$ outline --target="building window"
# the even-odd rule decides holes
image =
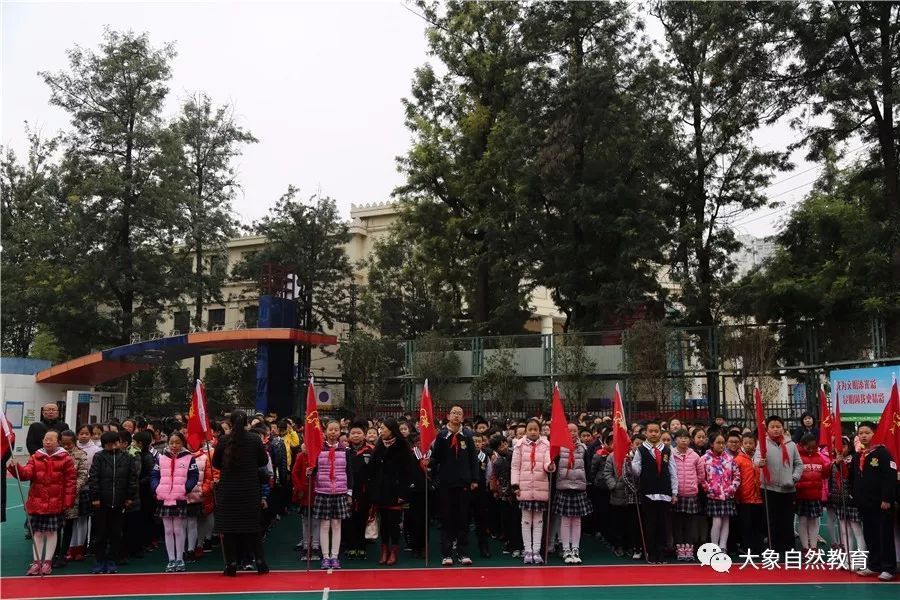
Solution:
[[[209,330],[223,329],[225,324],[225,308],[220,309],[210,309],[208,312],[208,321],[207,325]]]
[[[259,308],[256,304],[252,306],[248,306],[243,308],[245,326],[249,328],[258,327],[258,318]]]
[[[190,327],[190,313],[187,311],[179,311],[174,314],[174,322],[173,329],[180,334],[185,334],[189,333]]]

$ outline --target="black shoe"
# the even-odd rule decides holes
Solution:
[[[237,572],[237,565],[234,563],[229,563],[223,571],[223,575],[231,577],[235,577]]]
[[[488,544],[483,544],[485,545],[480,546],[480,554],[482,558],[490,558],[491,554],[487,545]]]
[[[62,556],[58,556],[53,558],[52,564],[52,568],[56,569],[66,567],[67,563],[66,559]]]
[[[264,575],[269,573],[270,569],[265,561],[256,561],[256,569],[258,575]]]

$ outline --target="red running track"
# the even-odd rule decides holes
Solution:
[[[2,598],[12,600],[141,595],[231,594],[245,592],[320,592],[327,587],[332,591],[350,591],[402,589],[426,589],[557,587],[623,586],[652,586],[674,583],[693,585],[807,584],[830,584],[874,581],[842,571],[790,570],[760,570],[732,568],[730,573],[718,574],[710,568],[696,565],[628,566],[600,566],[513,568],[490,567],[411,569],[356,569],[330,572],[316,571],[274,571],[263,578],[253,573],[239,573],[235,579],[216,573],[129,574],[101,575],[53,575],[46,578],[47,585],[41,585],[38,577],[5,577],[0,580]]]

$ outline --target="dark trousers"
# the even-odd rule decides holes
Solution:
[[[488,532],[489,524],[489,507],[490,499],[487,492],[483,490],[479,487],[475,492],[470,493],[471,499],[471,510],[475,524],[476,536],[480,550],[487,547],[489,536]]]
[[[463,556],[467,555],[470,496],[469,488],[465,487],[449,487],[440,489],[439,496],[441,500],[441,548],[443,557],[452,557],[453,543],[456,540],[458,553]]]
[[[794,548],[794,506],[795,492],[783,493],[762,489],[764,502],[768,502],[768,507],[772,538],[769,542],[769,547],[783,558],[785,553]]]
[[[505,536],[507,545],[511,551],[518,550],[523,550],[523,544],[521,526],[521,511],[518,507],[518,503],[514,501],[513,502],[501,501],[500,514],[501,526]]]
[[[357,551],[365,551],[366,544],[365,535],[365,530],[368,522],[369,504],[365,498],[354,498],[354,508],[349,519],[342,521],[342,544],[346,550]]]
[[[404,513],[404,533],[407,538],[407,542],[412,549],[418,553],[425,553],[426,528],[431,525],[426,520],[425,506],[426,500],[426,492],[418,492],[411,494],[409,501],[409,507]],[[431,520],[431,516],[434,512],[433,495],[428,498],[429,504],[429,511],[428,520]]]
[[[670,513],[673,541],[676,544],[686,544],[695,545],[693,531],[692,515],[680,512],[672,511]]]
[[[863,533],[868,550],[868,569],[878,572],[896,573],[896,564],[897,560],[894,542],[894,519],[893,510],[882,510],[878,508],[860,508],[859,510],[862,521]]]
[[[92,530],[96,531],[95,546],[95,555],[97,563],[101,563],[117,559],[119,555],[124,523],[124,515],[122,507],[114,508],[101,506],[101,508],[94,510],[92,517]]]
[[[238,560],[242,562],[251,560],[264,561],[264,557],[262,541],[262,536],[258,533],[241,533],[237,534],[223,534],[223,540],[226,563],[231,564],[238,564]]]
[[[605,540],[609,541],[610,531],[610,514],[609,494],[608,490],[595,488],[588,488],[593,490],[593,496],[591,500],[593,509],[592,517],[594,524],[594,531],[600,533]]]
[[[398,509],[379,508],[380,522],[380,530],[382,544],[388,546],[399,546],[401,540],[400,525],[402,515],[402,511]]]
[[[643,497],[640,506],[640,516],[642,520],[645,539],[647,547],[647,557],[650,562],[662,561],[666,543],[666,524],[671,503],[663,501],[656,501]]]
[[[636,505],[609,505],[609,522],[610,536],[609,540],[612,545],[627,550],[636,550],[641,549],[641,542],[637,517]]]
[[[57,548],[55,553],[54,558],[64,559],[65,558],[72,540],[75,519],[66,519],[65,523],[58,536]]]
[[[744,552],[749,551],[755,554],[760,554],[764,551],[763,543],[763,539],[766,532],[766,525],[765,521],[764,508],[762,504],[742,504],[737,504],[737,519],[739,526],[739,543]]]

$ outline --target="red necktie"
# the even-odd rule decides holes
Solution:
[[[329,473],[331,482],[335,480],[335,458],[336,446],[329,446],[329,455],[330,469]]]
[[[661,474],[662,466],[662,455],[658,447],[654,447],[654,454],[656,461],[657,470],[658,474]]]
[[[536,465],[536,443],[532,442],[531,445],[531,452],[530,456],[531,464],[531,470],[533,471]]]

